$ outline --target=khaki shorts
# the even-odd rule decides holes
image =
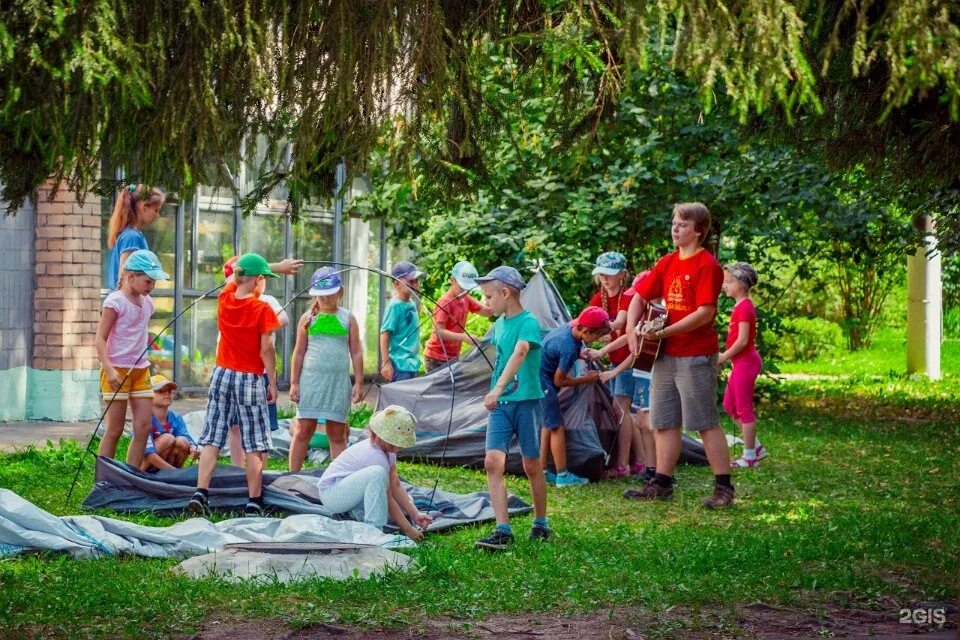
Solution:
[[[652,429],[659,430],[678,428],[682,426],[685,430],[695,432],[705,431],[719,426],[720,417],[717,402],[718,353],[710,355],[681,357],[664,355],[657,360],[653,368],[650,398],[650,424]]]
[[[150,382],[150,372],[149,367],[131,369],[117,366],[116,370],[122,381],[119,391],[109,384],[105,370],[101,369],[100,380],[100,386],[103,399],[109,402],[113,399],[118,400],[126,400],[130,398],[152,398],[154,394]]]

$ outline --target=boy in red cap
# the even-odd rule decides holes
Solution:
[[[567,470],[564,419],[558,395],[559,388],[597,382],[600,374],[596,371],[589,371],[584,376],[570,377],[575,365],[585,344],[597,340],[611,331],[609,315],[601,307],[589,306],[584,309],[576,319],[551,331],[543,341],[540,371],[541,384],[545,395],[542,401],[543,421],[541,433],[541,462],[545,470],[547,481],[559,487],[586,485],[589,480],[580,477]],[[556,466],[556,475],[546,471],[551,452]]]

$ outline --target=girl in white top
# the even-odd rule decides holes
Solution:
[[[380,529],[387,523],[388,515],[399,527],[402,533],[415,540],[423,539],[422,530],[433,521],[430,516],[419,511],[401,484],[396,468],[396,455],[399,450],[415,445],[415,418],[408,410],[392,404],[372,417],[369,424],[370,437],[346,449],[327,467],[320,480],[320,497],[323,505],[335,514],[346,513],[362,509],[364,522]]]
[[[137,469],[141,467],[151,422],[153,390],[150,383],[149,360],[145,357],[149,339],[148,324],[155,308],[150,294],[157,280],[168,280],[169,276],[164,272],[156,255],[147,250],[137,250],[130,254],[120,274],[119,289],[109,294],[103,302],[103,311],[96,335],[96,352],[102,367],[100,379],[103,398],[109,404],[104,417],[105,432],[98,449],[99,456],[114,457],[118,441],[123,432],[127,406],[129,401],[133,418],[133,439],[128,449],[126,462]]]

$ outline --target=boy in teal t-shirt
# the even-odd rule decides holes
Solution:
[[[423,272],[410,262],[402,261],[394,265],[392,270],[394,289],[394,296],[386,308],[381,326],[380,341],[380,348],[383,359],[381,375],[388,382],[400,381],[414,378],[421,366],[420,355],[419,316],[416,304],[411,300],[412,294],[419,289],[419,279],[423,276]]]
[[[483,401],[490,414],[487,427],[485,465],[491,502],[495,513],[497,524],[491,535],[476,542],[476,547],[496,551],[503,550],[515,540],[509,520],[504,472],[506,457],[515,434],[519,442],[524,470],[530,482],[535,518],[530,535],[531,539],[546,540],[552,533],[547,526],[545,477],[539,458],[539,435],[541,419],[541,400],[544,396],[539,379],[541,359],[541,331],[536,318],[522,307],[519,292],[526,286],[518,271],[501,265],[484,277],[475,280],[482,285],[485,300],[494,315],[499,316],[494,325],[492,341],[498,353],[489,391]]]

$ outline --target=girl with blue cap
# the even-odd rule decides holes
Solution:
[[[351,402],[359,402],[363,395],[363,358],[358,321],[349,310],[339,306],[343,293],[342,282],[338,272],[331,267],[322,267],[313,273],[310,292],[314,299],[313,306],[299,319],[293,356],[290,399],[298,405],[297,426],[292,435],[289,457],[290,471],[300,471],[312,436],[316,431],[318,420],[325,421],[331,457],[335,459],[347,446],[348,428],[346,424]],[[350,376],[352,362],[354,382],[351,391]]]

